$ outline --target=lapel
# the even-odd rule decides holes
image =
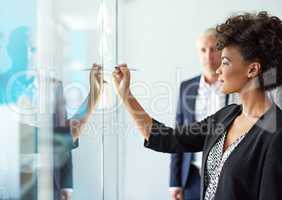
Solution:
[[[237,116],[241,113],[242,109],[241,105],[239,105],[235,107],[234,110],[230,111],[230,113],[221,121],[216,123],[220,123],[222,124],[224,128],[220,134],[215,135],[211,136],[210,141],[205,151],[206,152],[205,155],[204,161],[206,161],[206,157],[210,150],[214,145],[220,136],[226,132],[229,126]],[[211,131],[215,131],[216,128],[214,127],[212,127],[213,130]]]
[[[186,102],[188,106],[189,109],[190,107],[189,115],[190,113],[191,118],[191,122],[194,122],[195,120],[195,112],[196,98],[198,94],[199,85],[200,81],[200,77],[202,76],[198,76],[195,80],[196,81],[192,82],[191,86],[187,86],[190,87],[189,94],[188,93],[187,97],[188,95],[192,97],[193,98],[186,98]]]
[[[224,127],[221,133],[216,135],[209,133],[209,136],[207,137],[210,137],[209,141],[205,144],[208,146],[204,149],[202,162],[201,175],[201,199],[203,199],[204,191],[204,172],[208,155],[211,149],[214,145],[220,136],[226,132],[228,128],[236,117],[240,114],[242,110],[242,106],[241,105],[237,105],[233,110],[229,111],[229,113],[226,113],[226,115],[223,120],[220,121],[215,123],[221,123],[223,126]],[[215,127],[212,127],[212,130],[209,131],[213,132],[215,131]],[[213,123],[214,123],[214,121],[210,122]]]

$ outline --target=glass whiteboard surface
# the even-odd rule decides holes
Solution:
[[[6,123],[1,123],[1,137],[0,144],[1,148],[0,159],[0,199],[16,199],[20,197],[20,161],[19,163],[20,158],[19,151],[20,153],[19,144],[19,116],[15,113],[7,106],[0,106],[0,121]]]
[[[84,110],[82,105],[89,93],[89,75],[90,71],[84,71],[85,68],[91,68],[94,63],[104,66],[110,66],[114,67],[116,64],[116,0],[84,0],[80,1],[72,0],[53,0],[53,11],[52,9],[55,30],[53,31],[55,48],[52,55],[54,59],[54,66],[52,69],[55,73],[57,78],[63,82],[64,94],[66,101],[66,109],[69,118],[75,115],[80,116],[80,109]],[[118,199],[117,182],[117,156],[111,152],[117,152],[117,135],[108,137],[108,129],[112,128],[110,122],[116,113],[111,111],[115,107],[116,99],[111,82],[111,72],[103,71],[103,76],[108,83],[105,85],[102,97],[91,117],[90,121],[84,128],[79,140],[79,146],[72,151],[73,159],[73,199],[82,199],[113,200]]]

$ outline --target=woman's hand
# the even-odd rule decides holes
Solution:
[[[128,99],[130,95],[130,72],[126,64],[122,64],[117,66],[112,75],[113,77],[115,89],[118,95],[124,101],[128,100]]]
[[[89,107],[91,111],[92,109],[93,111],[94,107],[99,99],[103,90],[103,84],[106,83],[103,79],[102,72],[102,68],[101,66],[97,64],[93,64],[92,68],[90,72],[90,78],[89,76],[90,82],[90,102]]]
[[[103,92],[103,84],[106,83],[103,79],[102,72],[102,68],[101,66],[97,64],[93,64],[89,77],[90,87],[90,92],[87,101],[87,109],[85,113],[81,116],[78,118],[74,117],[70,120],[70,124],[73,137],[73,141],[77,141],[76,140],[81,134],[82,127],[87,123],[89,119],[95,108],[96,104],[97,104],[102,92]]]
[[[123,101],[124,104],[127,110],[130,114],[135,122],[138,128],[147,141],[150,135],[152,125],[152,121],[151,117],[147,114],[143,108],[136,99],[131,93],[130,88],[130,73],[128,68],[126,64],[121,64],[123,65],[118,65],[113,73],[113,75],[114,85],[117,93]]]

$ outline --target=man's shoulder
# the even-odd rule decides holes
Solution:
[[[185,86],[198,83],[200,82],[200,77],[202,76],[199,75],[194,77],[193,78],[182,81],[181,84],[182,87]]]

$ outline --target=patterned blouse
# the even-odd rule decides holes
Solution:
[[[227,159],[232,152],[242,140],[243,139],[245,135],[243,135],[238,138],[228,147],[224,153],[223,152],[224,147],[224,143],[227,133],[226,135],[226,131],[218,140],[209,153],[207,160],[206,167],[205,165],[204,184],[204,192],[205,190],[204,200],[214,200],[214,198],[216,191],[221,171],[224,164]]]

